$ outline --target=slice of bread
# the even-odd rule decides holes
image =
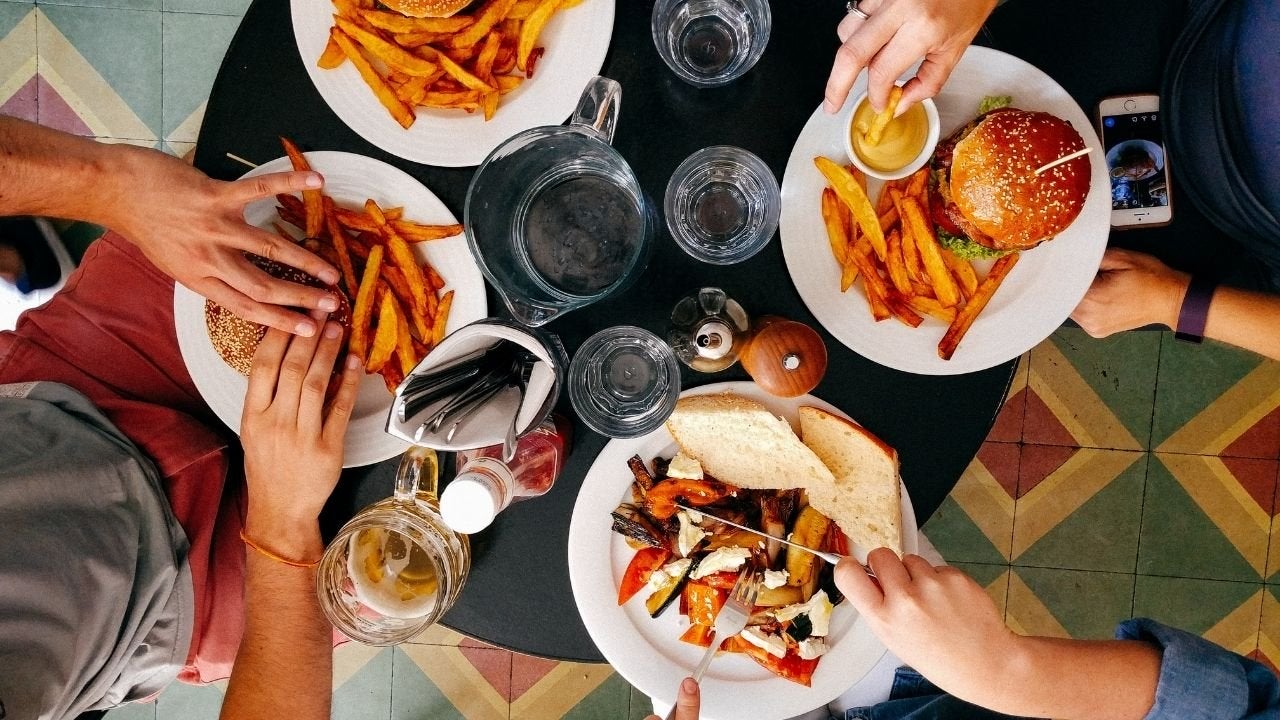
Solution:
[[[856,545],[867,551],[880,547],[887,547],[902,555],[902,524],[897,452],[856,423],[813,407],[801,407],[799,411],[802,440],[835,475],[832,485],[808,487],[809,503],[836,522]]]
[[[834,487],[836,479],[815,453],[801,442],[788,422],[776,416],[760,403],[731,394],[682,397],[665,425],[683,452],[699,461],[707,475],[735,486],[752,489]]]

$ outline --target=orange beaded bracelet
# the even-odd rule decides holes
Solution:
[[[316,568],[319,564],[319,560],[311,562],[301,562],[288,559],[276,554],[269,550],[261,546],[249,538],[243,529],[240,532],[240,539],[249,547],[264,556],[272,560],[292,567],[305,568]]]

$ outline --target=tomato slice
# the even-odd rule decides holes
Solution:
[[[662,567],[670,555],[669,551],[663,548],[647,547],[638,551],[632,559],[625,571],[619,586],[618,595],[618,604],[622,605],[644,588],[653,572]]]
[[[689,582],[684,588],[684,598],[690,622],[696,625],[713,626],[720,608],[728,597],[728,590],[717,589],[704,584],[700,582]]]
[[[811,686],[811,680],[820,658],[805,660],[790,650],[783,658],[779,658],[748,642],[739,636],[735,636],[725,641],[721,648],[722,651],[739,652],[748,655],[759,664],[780,677],[807,687]]]
[[[728,590],[732,590],[737,581],[738,573],[733,571],[726,571],[702,577],[698,582],[716,589]]]

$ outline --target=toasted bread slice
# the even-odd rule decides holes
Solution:
[[[666,425],[683,452],[700,462],[706,474],[725,483],[750,489],[833,487],[836,479],[814,452],[801,442],[787,421],[776,416],[760,403],[732,394],[688,396],[680,400]]]
[[[809,486],[808,493],[810,504],[836,522],[856,545],[868,551],[880,547],[888,547],[898,554],[902,553],[900,487],[896,451],[854,422],[813,407],[803,407],[799,410],[802,440],[830,470],[836,480],[829,486]]]

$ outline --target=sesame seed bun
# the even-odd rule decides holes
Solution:
[[[240,317],[227,308],[211,300],[206,299],[204,311],[206,326],[210,340],[220,357],[232,368],[247,377],[252,366],[252,359],[259,343],[266,333],[266,326]],[[250,255],[250,260],[274,277],[314,287],[326,287],[323,283],[301,271],[257,256]],[[331,314],[329,319],[338,323],[344,330],[344,334],[349,333],[352,320],[351,307],[346,295],[336,288],[328,287],[339,300],[339,309]],[[335,367],[341,367],[341,358]]]
[[[1079,157],[1037,175],[1035,169],[1085,147],[1082,137],[1068,122],[1048,113],[1008,109],[987,114],[953,146],[948,193],[956,211],[952,219],[971,239],[998,250],[1025,250],[1056,236],[1073,222],[1081,211],[1089,189],[1091,167],[1088,155]]]
[[[410,17],[449,17],[471,4],[472,0],[381,0],[383,5],[389,9]]]

